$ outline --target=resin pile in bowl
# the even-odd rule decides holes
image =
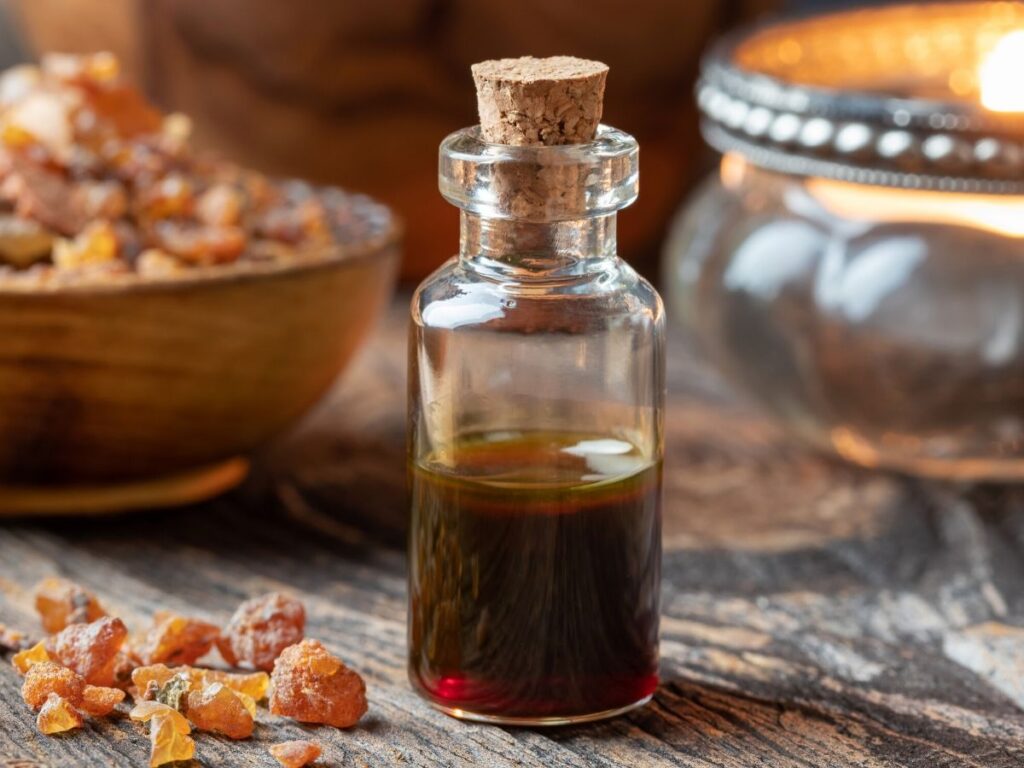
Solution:
[[[123,80],[112,56],[99,54],[86,57],[51,56],[40,66],[17,67],[0,78],[0,511],[71,513],[176,503],[212,495],[244,477],[246,455],[295,422],[324,394],[366,334],[390,294],[397,265],[399,228],[389,209],[365,197],[297,182],[278,182],[195,151],[189,140],[189,121],[182,115],[161,115]]]

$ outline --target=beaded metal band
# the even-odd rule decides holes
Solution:
[[[821,176],[853,182],[908,188],[995,194],[1024,194],[1024,117],[986,112],[969,101],[936,101],[814,85],[805,85],[737,65],[737,49],[755,35],[767,38],[783,27],[760,27],[723,41],[705,57],[696,91],[704,138],[719,151],[738,151],[758,166],[788,174]],[[800,41],[801,22],[786,24],[788,40]],[[859,18],[870,20],[871,11],[861,12]],[[820,30],[824,16],[814,20]]]

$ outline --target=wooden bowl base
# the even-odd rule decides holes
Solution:
[[[179,474],[135,482],[106,485],[69,486],[64,488],[19,486],[0,486],[0,517],[103,515],[128,511],[183,505],[210,498],[238,485],[249,472],[249,460],[236,457],[220,463]]]

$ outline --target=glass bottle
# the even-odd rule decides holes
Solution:
[[[478,127],[455,132],[441,144],[439,184],[443,197],[461,209],[461,251],[423,283],[412,298],[410,346],[409,451],[412,500],[410,544],[409,672],[414,687],[439,709],[465,719],[516,724],[561,724],[610,716],[647,702],[656,687],[661,545],[660,499],[663,445],[664,317],[658,293],[616,254],[616,212],[636,200],[638,147],[630,135],[602,125],[591,143],[559,146],[510,146],[484,143]]]
[[[720,166],[679,214],[666,245],[664,282],[681,328],[733,386],[798,439],[860,465],[963,482],[1024,482],[1024,156],[1020,115],[981,107],[1010,83],[1010,95],[1023,93],[1014,68],[991,67],[991,59],[1024,23],[1024,5],[1008,4],[1005,17],[985,4],[926,3],[890,6],[766,25],[732,35],[713,47],[703,61],[696,91],[704,138],[722,154]],[[871,46],[849,46],[852,39],[871,40]]]
[[[1024,477],[1024,264],[1015,228],[1024,220],[1024,196],[969,194],[853,184],[820,177],[797,176],[760,168],[735,152],[724,155],[719,174],[709,179],[677,219],[666,246],[665,279],[670,304],[681,326],[735,387],[797,437],[858,464],[947,479],[1021,481]]]

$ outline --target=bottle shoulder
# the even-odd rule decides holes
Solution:
[[[606,324],[626,321],[661,326],[664,312],[660,297],[653,285],[620,258],[611,259],[603,269],[574,280],[547,282],[498,280],[466,267],[454,257],[423,281],[412,296],[412,321],[419,326],[451,329],[483,326],[512,330],[528,327],[534,330],[544,330],[544,323],[556,330],[564,330],[568,327],[585,329]]]

